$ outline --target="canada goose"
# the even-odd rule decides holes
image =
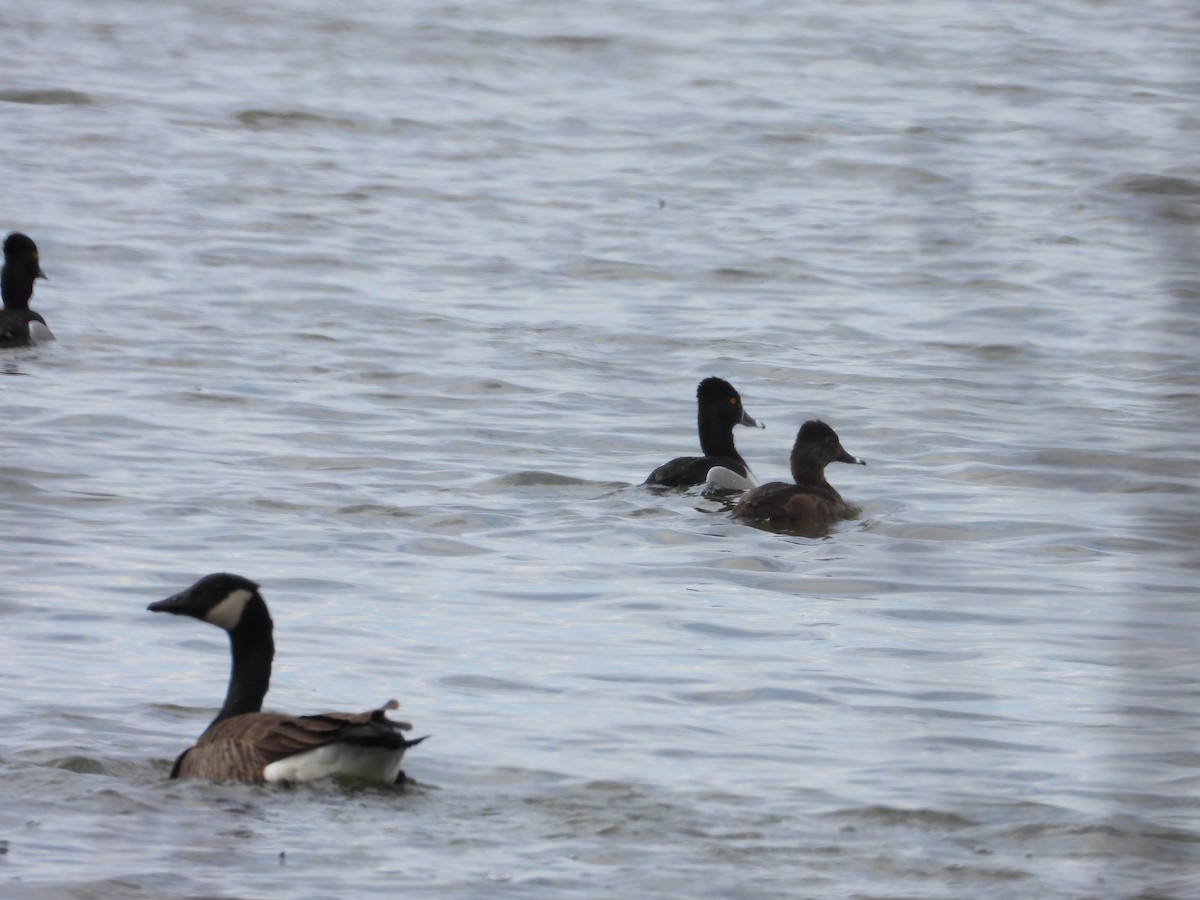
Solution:
[[[400,766],[405,750],[425,739],[407,740],[401,732],[412,728],[409,723],[390,720],[385,713],[399,706],[393,699],[380,708],[360,713],[330,713],[302,716],[260,712],[269,685],[274,649],[272,619],[255,583],[238,575],[218,573],[207,575],[182,592],[147,606],[150,611],[192,616],[226,630],[230,635],[232,663],[228,691],[221,710],[195,743],[175,760],[170,777],[252,782],[302,782],[340,773],[393,784],[406,781]]]
[[[38,250],[33,240],[21,232],[13,232],[7,235],[3,245],[4,264],[0,276],[0,295],[3,301],[3,308],[0,312],[0,348],[17,347],[34,342],[54,339],[42,316],[29,308],[35,280],[47,277],[40,267]]]
[[[734,518],[774,522],[778,524],[823,527],[839,520],[853,517],[858,512],[825,480],[824,469],[831,461],[867,465],[863,460],[853,457],[843,448],[835,431],[824,422],[813,420],[804,423],[798,432],[790,457],[790,463],[794,484],[775,482],[764,484],[745,494],[731,513]]]
[[[642,484],[655,487],[690,487],[707,483],[722,489],[744,490],[755,486],[755,480],[747,465],[736,449],[732,433],[735,425],[764,428],[743,409],[740,393],[727,381],[717,377],[709,377],[700,382],[697,388],[697,418],[702,457],[679,457],[661,465],[650,474]]]

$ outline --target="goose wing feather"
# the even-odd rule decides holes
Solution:
[[[387,717],[386,712],[399,706],[393,699],[380,708],[359,713],[334,712],[303,716],[295,716],[278,713],[248,713],[216,722],[201,735],[196,744],[177,759],[171,777],[263,782],[265,768],[274,762],[330,744],[345,743],[359,746],[400,749],[416,743],[405,738],[402,732],[411,729],[411,723],[392,720]]]

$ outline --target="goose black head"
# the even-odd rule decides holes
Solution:
[[[217,626],[232,633],[242,622],[248,606],[261,607],[262,613],[266,614],[265,604],[258,592],[258,585],[242,576],[226,573],[213,573],[202,578],[188,588],[172,596],[149,605],[150,611],[190,616]]]

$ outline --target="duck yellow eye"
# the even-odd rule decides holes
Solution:
[[[737,405],[738,401],[738,398],[734,397],[733,397],[729,399],[729,403],[732,405]]]

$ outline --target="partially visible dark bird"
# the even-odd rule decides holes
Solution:
[[[29,308],[35,280],[48,278],[40,267],[37,245],[27,236],[19,231],[7,235],[3,247],[4,262],[0,277],[0,292],[3,302],[3,309],[0,313],[0,348],[16,347],[54,339],[42,316]]]

